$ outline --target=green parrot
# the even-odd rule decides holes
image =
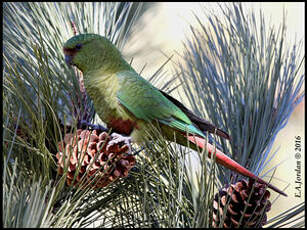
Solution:
[[[142,142],[144,137],[146,128],[151,124],[158,125],[166,139],[174,142],[174,132],[176,135],[176,143],[187,146],[189,140],[189,147],[194,149],[201,148],[207,148],[210,157],[215,153],[216,162],[234,171],[266,185],[280,194],[287,195],[282,191],[258,177],[221,152],[206,141],[206,132],[214,133],[226,139],[230,139],[229,135],[203,119],[195,115],[180,102],[164,92],[158,89],[142,77],[125,61],[120,52],[107,38],[96,34],[81,34],[73,37],[66,42],[63,49],[66,63],[77,67],[83,74],[85,89],[92,100],[97,114],[114,132],[115,141],[122,141],[117,133],[127,136],[128,141]]]

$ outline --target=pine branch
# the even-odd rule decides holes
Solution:
[[[16,167],[16,177],[21,178],[29,178],[29,180],[21,180],[22,186],[32,188],[29,192],[25,189],[15,195],[19,200],[28,193],[30,197],[34,196],[35,189],[44,189],[51,181],[54,189],[54,197],[37,197],[37,199],[47,200],[52,203],[53,215],[49,213],[49,209],[42,205],[37,212],[28,213],[31,217],[28,223],[20,222],[21,216],[13,210],[7,210],[19,224],[7,222],[7,226],[29,226],[31,218],[39,218],[47,213],[51,219],[46,225],[55,227],[80,226],[80,211],[76,211],[83,205],[79,202],[90,195],[88,190],[76,192],[73,186],[65,186],[65,180],[67,173],[61,176],[56,175],[56,161],[55,154],[58,148],[57,143],[62,140],[66,132],[76,130],[76,125],[82,117],[90,121],[94,118],[92,102],[82,94],[76,73],[65,65],[62,52],[62,43],[74,34],[70,24],[72,18],[81,32],[94,32],[110,37],[115,44],[122,47],[125,42],[131,26],[137,18],[140,7],[134,7],[135,11],[131,13],[132,3],[16,3],[4,3],[4,20],[4,96],[5,100],[4,113],[8,119],[4,125],[5,135],[4,143],[7,147],[3,153],[7,162],[5,168]],[[37,226],[44,226],[43,222],[35,222]],[[18,206],[19,213],[23,211],[22,206]],[[96,16],[104,21],[98,23]],[[94,195],[91,202],[98,198]],[[128,16],[132,16],[131,20],[127,20]],[[44,214],[35,216],[38,212]],[[12,194],[13,189],[7,192]]]
[[[184,43],[185,47],[182,63],[179,63],[185,93],[194,111],[203,116],[208,117],[220,128],[228,132],[232,138],[230,146],[223,140],[219,140],[222,144],[224,151],[230,153],[235,160],[257,174],[261,174],[268,161],[268,156],[277,134],[286,124],[294,108],[304,98],[304,93],[300,93],[304,79],[304,75],[298,75],[304,58],[300,58],[300,49],[296,44],[289,48],[284,46],[284,41],[286,34],[285,19],[277,34],[274,27],[268,30],[262,14],[260,14],[260,26],[256,22],[256,16],[254,12],[250,15],[246,15],[241,4],[219,5],[223,13],[223,17],[212,14],[208,16],[209,25],[205,25],[200,16],[195,15],[199,25],[191,26],[192,37]],[[219,178],[226,183],[229,176],[221,174]]]

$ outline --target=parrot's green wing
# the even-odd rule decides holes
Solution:
[[[153,86],[147,81],[141,77],[137,73],[130,71],[124,71],[116,74],[118,78],[120,87],[117,93],[117,96],[120,103],[122,105],[137,118],[149,122],[156,120],[172,128],[177,129],[184,132],[188,131],[190,133],[199,135],[204,137],[204,135],[199,129],[195,127],[191,121],[184,112],[173,103],[164,96],[158,89]]]

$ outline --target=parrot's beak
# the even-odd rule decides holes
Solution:
[[[65,61],[67,65],[73,65],[73,56],[69,55],[65,55]]]
[[[63,49],[65,57],[65,61],[67,65],[74,65],[73,61],[74,55],[75,57],[76,51],[74,49],[64,48]]]

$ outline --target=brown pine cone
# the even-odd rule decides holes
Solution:
[[[94,188],[102,188],[113,182],[119,178],[127,177],[130,170],[135,165],[135,157],[128,154],[129,148],[126,144],[120,143],[113,144],[112,146],[107,146],[112,137],[108,133],[97,130],[93,130],[93,131],[78,129],[76,134],[68,133],[64,136],[64,141],[58,143],[59,151],[56,155],[58,167],[58,173],[62,175],[66,167],[68,171],[67,176],[67,184],[77,184],[82,183],[82,189],[89,185]],[[80,166],[79,173],[75,176],[76,172]]]
[[[213,216],[212,223],[213,227],[219,227],[222,221],[221,227],[227,228],[244,227],[261,227],[266,224],[267,218],[266,213],[271,209],[271,204],[269,200],[270,194],[265,185],[259,183],[255,183],[253,191],[252,191],[254,181],[250,180],[249,183],[245,180],[241,180],[236,183],[229,185],[220,190],[215,196],[213,203]],[[228,205],[226,214],[223,219],[224,207]],[[243,214],[243,219],[240,225],[240,220]],[[250,200],[249,197],[252,190]]]

